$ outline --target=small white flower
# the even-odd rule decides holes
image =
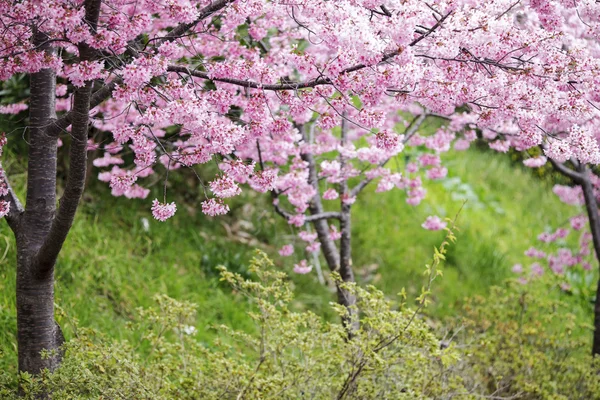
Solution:
[[[141,219],[142,229],[146,232],[148,232],[150,228],[149,220],[147,218],[143,217]]]
[[[186,325],[184,326],[183,327],[183,332],[187,335],[194,335],[197,331],[197,330],[194,326]]]

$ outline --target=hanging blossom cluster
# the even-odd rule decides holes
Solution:
[[[176,205],[174,202],[170,203],[161,203],[155,198],[152,205],[152,213],[154,218],[160,221],[164,221],[170,218],[175,214],[176,210]]]
[[[437,216],[428,216],[426,220],[422,225],[423,228],[429,230],[440,230],[444,229],[447,225],[447,223],[443,221]]]
[[[597,142],[600,57],[600,13],[594,0],[561,1],[441,0],[430,4],[421,1],[323,0],[289,2],[277,0],[139,0],[133,5],[117,0],[101,1],[99,23],[91,30],[87,25],[83,3],[64,0],[0,0],[0,18],[6,33],[0,39],[0,81],[50,68],[57,74],[57,121],[50,129],[67,136],[74,91],[90,82],[95,82],[91,115],[95,140],[89,143],[100,180],[108,184],[114,196],[147,199],[155,175],[212,163],[220,168],[217,177],[206,185],[208,198],[198,199],[203,213],[214,217],[229,212],[228,199],[241,193],[245,185],[259,192],[273,192],[275,206],[291,224],[300,227],[313,216],[315,201],[337,202],[342,209],[351,206],[366,183],[373,181],[378,193],[396,189],[406,191],[406,202],[417,207],[426,195],[422,180],[441,180],[449,174],[439,155],[451,149],[464,150],[480,135],[497,151],[544,146],[546,156],[560,162],[574,157],[586,163],[600,162]],[[153,201],[152,214],[161,221],[171,217],[177,209],[173,203]],[[438,130],[413,129],[433,117],[445,121]],[[82,43],[103,57],[92,60],[78,60]],[[24,111],[24,104],[2,105],[3,114]],[[309,251],[318,251],[317,240],[304,241]],[[526,162],[531,167],[543,165],[544,157]],[[329,235],[336,240],[341,236],[334,225]],[[430,221],[428,229],[442,226]],[[408,161],[389,162],[394,158]]]

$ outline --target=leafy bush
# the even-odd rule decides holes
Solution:
[[[559,288],[560,282],[556,277],[548,276],[523,285],[517,282],[510,282],[504,287],[493,287],[487,297],[476,297],[468,301],[465,308],[465,316],[455,327],[454,335],[465,350],[457,371],[465,380],[465,385],[470,388],[472,393],[498,398],[541,399],[600,399],[600,359],[591,357],[592,326],[581,321],[589,318],[589,313],[582,313],[564,300],[565,293]]]
[[[453,393],[464,393],[460,379],[450,373],[450,366],[457,361],[457,352],[451,347],[444,348],[423,320],[403,303],[393,304],[373,287],[363,289],[354,285],[346,285],[347,289],[357,295],[361,326],[350,341],[343,322],[327,322],[312,312],[295,312],[289,308],[293,297],[291,285],[285,274],[275,270],[270,260],[261,252],[251,262],[249,270],[258,280],[253,281],[221,268],[221,279],[229,283],[236,293],[246,296],[252,307],[251,317],[257,325],[257,334],[252,335],[223,326],[215,327],[222,333],[214,343],[207,345],[194,340],[195,329],[190,325],[195,311],[195,305],[156,295],[156,308],[138,310],[136,320],[129,326],[140,338],[134,342],[120,342],[108,339],[94,330],[75,328],[75,337],[65,344],[63,364],[57,370],[36,376],[21,375],[21,385],[26,399],[34,398],[41,393],[49,393],[52,399],[204,399],[380,399],[451,398]],[[17,397],[6,376],[0,382],[0,395],[4,398]],[[339,317],[348,317],[348,310],[340,305],[332,304]],[[428,267],[430,282],[437,275],[434,267]],[[436,252],[435,267],[443,253]],[[424,304],[427,289],[419,300]]]

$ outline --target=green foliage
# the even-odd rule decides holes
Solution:
[[[130,346],[132,350],[118,360],[147,368],[146,357],[153,347],[148,340],[141,341],[143,330],[137,307],[148,309],[154,304],[152,293],[160,293],[197,304],[199,312],[186,324],[198,329],[192,338],[207,355],[230,348],[247,358],[244,365],[257,361],[256,355],[234,337],[222,335],[222,330],[208,329],[210,324],[225,324],[233,331],[255,337],[259,329],[246,312],[252,305],[229,291],[217,278],[214,266],[221,264],[245,277],[249,276],[245,261],[251,249],[257,246],[274,255],[279,245],[295,239],[290,227],[272,214],[268,200],[249,191],[243,196],[232,200],[232,216],[218,219],[207,218],[194,211],[201,198],[178,174],[169,180],[169,193],[186,199],[176,199],[181,207],[176,216],[167,225],[151,220],[147,201],[111,198],[106,187],[93,183],[93,176],[83,204],[57,266],[56,302],[64,309],[57,317],[67,337],[77,341],[87,337],[93,349],[103,348],[101,355],[112,354],[114,346]],[[549,226],[556,226],[573,214],[573,208],[562,204],[552,195],[548,183],[533,178],[528,170],[515,168],[499,155],[470,151],[445,157],[451,176],[440,182],[427,182],[428,196],[419,207],[405,205],[405,195],[398,191],[381,194],[366,191],[353,208],[354,267],[361,282],[374,284],[386,293],[395,293],[406,287],[407,304],[419,304],[412,300],[420,295],[423,278],[423,264],[442,235],[420,229],[420,225],[430,214],[449,215],[467,198],[457,244],[448,249],[443,278],[426,298],[434,303],[425,309],[433,326],[441,315],[455,314],[464,297],[479,294],[496,302],[500,295],[489,287],[500,284],[510,273],[510,265],[529,261],[521,253],[532,244],[529,240]],[[13,388],[16,374],[15,257],[14,242],[6,224],[0,224],[0,372],[0,386]],[[294,289],[295,299],[290,307],[296,311],[309,309],[327,321],[338,321],[328,302],[333,298],[327,287],[316,284],[315,276],[293,276],[286,282]],[[22,197],[26,178],[22,158],[6,153],[3,166],[10,170],[13,185]],[[579,321],[591,321],[591,306],[582,304],[563,292],[560,299]],[[569,361],[580,366],[588,363],[590,331],[586,330],[575,359]],[[473,367],[455,372],[470,384],[490,379]],[[559,333],[565,321],[556,310],[556,316],[546,323]],[[288,271],[296,260],[276,256],[277,267]],[[539,291],[540,301],[558,298],[557,290]],[[67,315],[93,330],[78,329],[76,336]],[[557,375],[549,375],[544,384],[552,386]],[[172,330],[167,333],[168,340],[176,340],[176,333]],[[482,370],[490,363],[483,358],[478,364]],[[154,194],[162,193],[162,182],[158,183]],[[460,367],[472,358],[463,355]],[[538,357],[546,351],[543,347],[534,353]],[[501,334],[496,334],[491,343],[501,340]],[[144,219],[149,219],[149,229],[145,228]],[[80,398],[101,398],[82,394]],[[186,187],[185,194],[176,187]],[[530,380],[541,378],[530,374]],[[9,398],[1,391],[0,398]]]
[[[153,305],[153,294],[159,293],[198,304],[202,311],[196,314],[194,324],[199,328],[198,340],[209,344],[216,333],[206,328],[211,324],[226,324],[235,328],[251,332],[254,328],[246,313],[246,303],[231,295],[227,287],[219,283],[217,266],[221,264],[232,270],[244,273],[249,259],[257,242],[244,235],[250,228],[235,225],[248,218],[246,213],[239,211],[232,219],[222,218],[218,222],[199,213],[195,215],[183,207],[177,212],[181,217],[173,220],[167,225],[152,219],[148,200],[129,200],[111,197],[107,188],[97,185],[89,188],[57,264],[55,290],[57,303],[70,318],[78,320],[81,325],[101,331],[109,338],[119,340],[133,340],[133,332],[126,327],[134,316],[133,309]],[[0,369],[17,376],[16,307],[15,303],[16,251],[13,234],[3,221],[0,225],[0,350],[5,354],[0,359]],[[26,175],[16,156],[9,153],[3,166],[10,168],[13,187],[17,189],[23,200]],[[58,314],[57,319],[68,339],[73,336],[71,326],[65,316]]]
[[[465,317],[455,327],[455,335],[461,343],[465,353],[460,364],[460,375],[464,377],[467,385],[476,393],[497,398],[546,399],[558,400],[563,399],[600,399],[600,358],[591,358],[592,326],[583,322],[578,309],[564,301],[564,294],[559,287],[559,281],[554,277],[548,276],[525,285],[512,281],[504,287],[492,287],[488,297],[476,296],[465,305]]]
[[[46,371],[38,377],[22,375],[21,380],[25,399],[33,399],[38,393],[50,393],[53,399],[302,399],[384,399],[446,398],[446,394],[464,391],[459,378],[449,374],[450,368],[458,359],[457,352],[451,347],[443,349],[431,330],[416,312],[401,304],[394,304],[372,286],[365,289],[347,284],[345,288],[357,296],[357,305],[361,312],[359,329],[349,341],[345,326],[340,322],[327,322],[310,311],[296,312],[289,307],[293,297],[291,284],[285,273],[276,270],[264,253],[258,252],[248,269],[257,280],[249,280],[222,267],[221,279],[231,285],[235,292],[246,297],[252,308],[250,316],[256,325],[256,334],[250,334],[224,326],[214,327],[220,335],[209,348],[197,340],[191,327],[195,306],[187,302],[180,302],[165,296],[155,296],[156,307],[136,310],[135,322],[128,327],[137,339],[133,341],[118,341],[110,339],[91,329],[76,328],[74,338],[66,343],[63,363],[54,373]],[[5,376],[0,382],[0,393],[5,399],[16,395],[6,384]],[[343,307],[333,303],[336,312],[341,318],[349,312]]]

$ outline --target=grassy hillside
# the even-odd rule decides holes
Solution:
[[[276,248],[292,239],[293,232],[268,207],[268,198],[249,193],[233,202],[233,215],[218,219],[208,218],[181,204],[175,217],[165,223],[153,221],[149,209],[150,202],[112,198],[105,187],[92,184],[57,266],[57,303],[69,317],[78,319],[81,325],[94,327],[113,337],[127,339],[123,329],[135,307],[150,305],[153,294],[164,293],[176,298],[193,301],[199,305],[198,320],[199,338],[209,342],[213,336],[210,325],[222,323],[245,330],[254,329],[246,315],[248,306],[219,283],[214,267],[221,264],[243,273],[253,248],[260,247],[274,255],[278,266],[290,272],[294,261],[276,256]],[[517,262],[525,262],[523,252],[547,226],[563,222],[573,211],[559,202],[551,192],[548,184],[533,178],[529,172],[509,165],[507,158],[473,150],[465,153],[449,154],[446,158],[450,176],[443,181],[427,183],[428,196],[419,207],[406,206],[404,194],[397,190],[379,195],[367,190],[355,205],[353,217],[354,263],[360,281],[373,283],[391,295],[405,287],[413,295],[421,287],[423,266],[430,258],[433,247],[442,240],[443,233],[427,231],[419,227],[428,215],[454,216],[466,198],[467,203],[460,217],[458,243],[451,248],[445,273],[434,290],[435,305],[430,311],[437,316],[449,315],[466,295],[485,294],[489,285],[501,283],[510,273],[510,266]],[[0,229],[0,324],[0,347],[6,355],[0,359],[0,368],[15,368],[16,326],[14,289],[15,273],[15,245],[7,226],[2,222]],[[329,288],[319,285],[315,274],[293,277],[298,294],[296,306],[308,308],[329,318],[327,305],[333,298]],[[14,186],[23,187],[25,175],[16,175]],[[186,193],[187,204],[193,205],[193,194]],[[69,334],[68,321],[62,319],[61,323]],[[12,170],[18,172],[19,168],[13,165]]]
[[[550,227],[556,227],[576,212],[574,208],[562,204],[551,191],[551,185],[533,177],[529,170],[511,165],[507,158],[490,152],[472,151],[465,153],[451,153],[444,158],[450,174],[446,180],[426,183],[427,197],[418,207],[410,207],[405,204],[405,195],[398,190],[378,195],[371,192],[357,203],[354,216],[355,225],[354,260],[358,267],[376,263],[380,277],[377,283],[385,292],[393,292],[404,286],[415,294],[420,288],[422,267],[429,259],[433,247],[442,240],[444,233],[427,231],[420,226],[429,214],[453,218],[465,200],[465,205],[459,219],[458,243],[450,248],[444,278],[438,282],[435,294],[437,311],[445,314],[450,313],[457,302],[473,294],[484,294],[490,285],[499,283],[511,275],[510,269],[516,262],[526,265],[532,262],[522,253],[536,242],[537,235]]]

